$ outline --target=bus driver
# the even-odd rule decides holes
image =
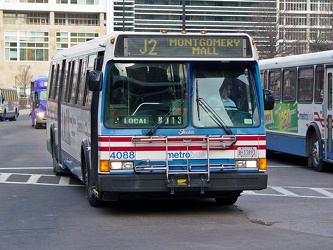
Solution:
[[[230,78],[225,78],[219,90],[220,97],[224,107],[227,110],[236,110],[237,108],[236,104],[229,98],[230,94],[232,90],[232,79]]]

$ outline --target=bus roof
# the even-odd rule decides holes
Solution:
[[[324,51],[312,53],[297,55],[293,55],[284,57],[280,57],[268,59],[259,60],[259,64],[260,70],[279,68],[284,68],[300,66],[304,66],[316,64],[323,64],[332,63],[333,61],[333,50],[327,50],[329,51]]]
[[[36,76],[36,78],[35,76],[31,82],[31,85],[32,83],[33,87],[35,87],[43,89],[43,88],[45,89],[47,88],[48,78],[47,76]]]
[[[14,90],[18,91],[19,90],[15,87],[4,86],[0,86],[0,89],[7,90]]]
[[[192,60],[201,60],[204,58],[211,60],[218,60],[235,61],[239,60],[246,61],[258,60],[257,51],[252,38],[248,34],[242,33],[208,33],[204,34],[198,33],[189,33],[185,34],[177,33],[137,32],[114,32],[112,33],[58,52],[53,56],[52,61],[57,61],[63,59],[82,56],[84,54],[91,54],[100,51],[112,51],[110,58],[106,57],[105,59],[130,60],[146,60],[150,58],[161,60],[178,60],[188,58]],[[150,46],[150,50],[145,51],[145,46]]]

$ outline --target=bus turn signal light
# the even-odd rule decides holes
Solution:
[[[259,170],[262,171],[266,171],[267,167],[267,162],[266,158],[260,158],[259,161]]]
[[[109,161],[107,160],[100,160],[100,172],[109,172],[110,168],[109,167]]]

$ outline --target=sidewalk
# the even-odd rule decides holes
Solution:
[[[30,113],[30,109],[20,109],[19,112],[20,115],[29,115]]]

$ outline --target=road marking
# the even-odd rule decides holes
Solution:
[[[35,175],[31,175],[29,179],[27,180],[27,184],[30,184],[37,183],[37,182],[42,175],[38,174],[33,174]]]
[[[4,182],[9,178],[11,174],[7,173],[0,173],[0,182]]]
[[[14,173],[13,173],[0,173],[0,183],[9,184],[18,184],[33,185],[56,186],[78,186],[82,187],[85,185],[79,181],[76,177],[72,176],[61,176],[61,177],[53,175],[41,174]],[[269,186],[264,190],[254,191],[250,190],[242,192],[242,195],[267,196],[274,197],[280,197],[303,198],[314,198],[329,199],[333,199],[333,188],[302,187],[286,186]],[[299,190],[300,188],[304,194],[308,190],[312,195],[299,195],[289,190]],[[22,176],[28,176],[27,180],[23,181],[19,177]],[[313,191],[318,193],[318,195],[314,195],[313,196]]]
[[[59,177],[54,175],[40,174],[15,173],[0,173],[0,183],[13,184],[26,184],[41,185],[62,186],[83,186],[78,179],[72,176],[63,176]],[[19,181],[15,180],[15,176],[29,176],[29,178],[25,181]],[[42,180],[41,178],[44,177],[50,177],[52,178],[47,178],[47,180]],[[12,180],[7,180],[11,177]],[[73,183],[70,182],[73,181]]]
[[[0,167],[0,170],[38,170],[42,169],[45,170],[52,169],[52,167],[3,167],[5,168]]]
[[[310,188],[310,189],[315,191],[328,197],[333,198],[333,193],[330,192],[322,188]]]
[[[285,195],[286,196],[298,197],[299,195],[296,194],[284,188],[275,186],[271,186],[269,187],[276,191]]]
[[[61,185],[65,186],[70,185],[70,178],[66,177],[64,177],[62,176],[59,181],[59,185]]]

